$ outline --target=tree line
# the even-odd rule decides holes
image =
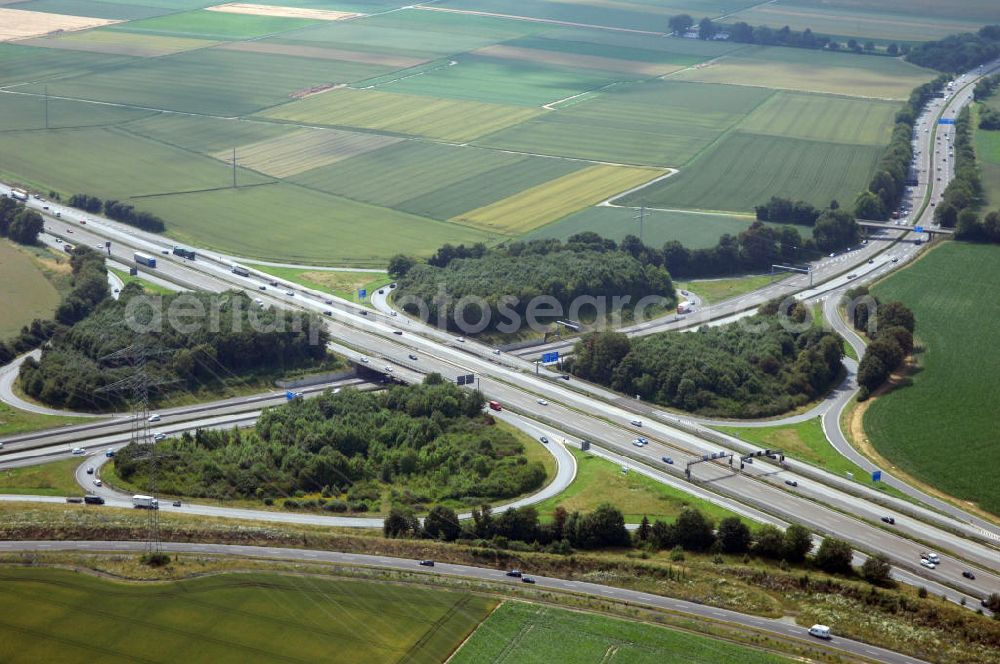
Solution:
[[[9,239],[22,245],[35,245],[38,241],[38,236],[44,229],[43,217],[36,211],[28,209],[21,201],[5,196],[0,196],[0,237]]]
[[[100,254],[87,250],[73,256],[73,261],[94,265],[93,269],[79,269],[74,290],[59,307],[56,320],[71,327],[61,328],[44,349],[40,362],[30,358],[21,367],[20,385],[27,395],[54,407],[99,411],[124,406],[128,394],[99,390],[134,373],[126,361],[101,361],[105,357],[140,340],[154,351],[145,368],[152,379],[165,383],[151,392],[154,400],[185,390],[221,385],[250,375],[269,376],[289,370],[326,363],[327,332],[314,316],[302,322],[293,312],[272,308],[259,310],[245,293],[231,291],[223,294],[187,293],[148,297],[138,283],[127,284],[117,300],[109,298]],[[201,311],[205,315],[182,317],[182,325],[174,326],[168,316],[173,303],[183,296],[183,311]],[[154,309],[162,314],[162,325],[150,325],[151,331],[141,335],[134,331],[134,324],[152,323]],[[143,296],[151,307],[138,306],[139,319],[127,319],[130,301]]]
[[[329,511],[381,511],[383,501],[418,509],[441,503],[477,505],[489,501],[511,498],[542,487],[547,475],[540,462],[528,462],[522,441],[483,412],[483,397],[432,375],[422,385],[394,386],[379,392],[346,389],[266,409],[252,430],[201,430],[159,443],[164,459],[159,462],[157,481],[161,490],[168,494],[218,498],[250,498],[269,502],[286,495],[285,508],[319,508]],[[115,458],[116,470],[123,479],[140,484],[147,478],[148,466],[141,462],[142,449],[130,445]],[[294,498],[317,493],[321,498]]]
[[[912,354],[914,347],[915,317],[911,309],[899,301],[879,302],[864,285],[847,291],[843,299],[848,305],[847,318],[856,330],[867,335],[870,340],[858,367],[859,401],[867,399],[873,391],[885,383],[893,372],[900,367],[908,356]]]
[[[35,319],[30,325],[24,326],[18,335],[9,341],[0,341],[0,364],[6,364],[17,356],[38,347],[88,314],[96,306],[111,295],[107,280],[103,254],[86,247],[74,247],[70,254],[71,276],[71,290],[64,295],[55,313],[55,320]]]
[[[633,338],[614,331],[591,333],[580,340],[564,366],[574,374],[628,395],[637,395],[644,400],[707,416],[742,418],[759,418],[786,412],[811,401],[825,392],[840,375],[843,350],[841,339],[834,333],[809,324],[809,313],[804,304],[796,303],[785,312],[787,319],[779,317],[780,302],[774,301],[764,304],[756,316],[744,321],[717,327],[704,326],[695,332],[668,332]]]
[[[404,256],[393,257],[389,265],[390,274],[398,280],[397,301],[404,302],[404,309],[415,314],[420,308],[413,302],[405,304],[406,297],[421,302],[427,307],[432,320],[445,321],[450,328],[462,330],[483,320],[485,329],[496,329],[510,318],[496,313],[505,309],[523,317],[532,299],[539,295],[552,296],[565,309],[579,296],[607,297],[630,296],[632,305],[645,296],[658,295],[671,304],[676,302],[673,284],[660,255],[649,256],[629,238],[618,244],[591,233],[573,235],[564,243],[554,239],[515,242],[487,250],[482,244],[471,247],[444,245],[424,264]],[[461,300],[467,296],[481,298],[489,309],[485,314],[478,304],[462,305]],[[439,297],[442,286],[446,289],[448,301]]]
[[[945,200],[950,202],[953,209],[946,212],[949,218],[954,218],[956,229],[955,238],[964,241],[1000,244],[1000,211],[989,211],[981,220],[975,209],[981,205],[983,200],[978,165],[975,160],[975,151],[968,119],[960,117],[961,127],[961,150],[956,155],[956,168],[960,154],[964,166],[962,182],[957,185],[950,201],[948,195],[951,185],[945,193]],[[975,99],[981,103],[994,94],[1000,85],[1000,75],[996,74],[982,79],[975,87]],[[1000,131],[1000,113],[982,104],[978,107],[980,115],[979,129],[985,131]],[[975,187],[976,197],[971,202],[967,194]],[[957,208],[958,203],[969,203],[965,208]],[[956,143],[956,151],[960,150],[958,137]]]
[[[955,138],[953,144],[955,173],[945,190],[941,200],[937,205],[934,212],[934,220],[943,227],[953,228],[961,222],[967,228],[974,220],[978,223],[974,209],[980,201],[983,190],[981,180],[976,163],[971,111],[970,107],[964,107],[955,122]]]
[[[906,58],[907,61],[920,66],[945,72],[954,73],[963,72],[979,65],[984,64],[1000,56],[1000,25],[983,26],[977,33],[965,33],[950,35],[940,40],[920,43],[912,47]]]
[[[143,230],[158,233],[163,232],[166,228],[164,221],[159,217],[151,213],[143,211],[136,211],[133,205],[112,199],[102,201],[100,198],[87,194],[74,194],[68,201],[68,205],[93,213],[102,213],[109,218],[134,226]]]

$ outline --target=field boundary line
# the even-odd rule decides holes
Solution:
[[[416,5],[414,9],[429,11],[433,11],[499,18],[571,27],[596,29],[652,36],[667,37],[667,33],[619,27],[565,21],[491,12],[478,11]]]

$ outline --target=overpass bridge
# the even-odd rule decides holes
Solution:
[[[938,226],[928,227],[930,226],[919,226],[899,225],[889,222],[858,219],[856,221],[858,225],[864,228],[870,228],[901,231],[899,230],[903,230],[926,233],[933,236],[934,234],[947,235],[953,235],[955,231],[949,228],[942,228]]]

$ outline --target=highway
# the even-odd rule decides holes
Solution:
[[[674,416],[597,387],[565,382],[545,370],[539,376],[530,362],[470,341],[460,341],[449,333],[378,312],[361,313],[353,303],[291,285],[271,286],[272,278],[254,272],[249,278],[233,276],[225,259],[202,254],[193,262],[162,254],[169,245],[165,239],[57,205],[63,219],[46,221],[51,232],[96,245],[106,237],[112,239],[115,259],[129,262],[133,250],[156,252],[160,263],[155,272],[187,288],[216,291],[238,286],[272,304],[329,312],[327,325],[340,346],[359,360],[362,355],[394,369],[394,375],[412,380],[432,370],[449,378],[473,372],[485,393],[521,414],[586,438],[614,452],[623,453],[650,466],[664,466],[659,457],[673,455],[676,464],[663,470],[680,477],[679,466],[705,453],[722,449],[706,434],[691,434]],[[841,489],[832,477],[816,480],[760,463],[740,474],[714,463],[705,463],[695,468],[695,477],[702,486],[775,515],[806,524],[821,533],[837,534],[864,551],[883,551],[898,565],[976,596],[1000,589],[1000,580],[994,572],[998,565],[997,549],[969,539],[976,536],[964,520],[941,514],[949,529],[915,519],[898,523],[894,531],[883,527],[878,520],[885,510],[865,497]],[[833,292],[859,279],[852,270],[864,271],[865,276],[889,270],[916,248],[901,241],[883,255],[874,240],[853,253],[823,261],[813,273],[817,281],[831,280],[799,294],[806,299]],[[804,277],[793,277],[773,287],[712,310],[711,318],[744,315],[756,299],[762,301],[804,285]],[[934,572],[919,568],[919,554],[930,546],[944,552],[954,552],[975,565],[947,563]],[[965,582],[959,571],[973,567],[979,577],[975,585]],[[631,442],[638,433],[653,439],[649,447],[635,448]],[[647,413],[642,428],[629,425],[638,410]],[[784,479],[802,480],[794,490],[785,487]],[[650,326],[636,331],[641,334],[656,331]],[[932,180],[931,198],[939,194]]]
[[[369,567],[469,579],[505,585],[514,584],[522,591],[524,586],[519,579],[507,577],[504,570],[437,562],[433,567],[424,567],[416,560],[373,555],[333,552],[320,550],[230,545],[183,543],[163,543],[163,550],[168,553],[228,556]],[[532,575],[537,589],[584,595],[675,612],[711,621],[729,623],[783,639],[808,640],[807,629],[779,619],[764,618],[662,596],[592,583]],[[33,541],[0,541],[0,552],[143,552],[145,543],[109,541],[96,542],[80,541],[45,542]],[[920,660],[869,644],[836,636],[834,627],[834,638],[826,642],[810,641],[814,645],[828,648],[834,651],[890,664],[922,664]]]

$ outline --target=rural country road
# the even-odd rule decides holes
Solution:
[[[501,570],[446,563],[436,563],[434,567],[420,567],[418,561],[394,557],[291,548],[185,543],[163,543],[163,551],[170,553],[187,553],[287,560],[309,563],[320,563],[374,567],[452,577],[470,578],[498,584],[514,584],[523,589],[519,580],[509,577]],[[784,639],[809,640],[806,628],[782,620],[759,617],[673,598],[597,584],[532,575],[538,588],[580,594],[676,612],[706,620],[730,623]],[[143,552],[146,546],[144,542],[84,541],[0,541],[0,552],[58,552],[74,551],[97,552]],[[835,637],[822,644],[836,651],[892,664],[921,664],[921,660],[865,643],[836,636],[837,626],[831,625]]]

